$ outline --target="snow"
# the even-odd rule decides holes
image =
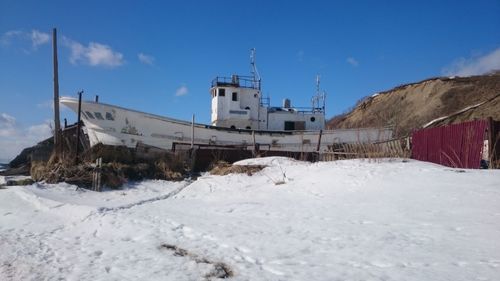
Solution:
[[[302,162],[280,157],[240,160],[239,165],[257,164],[268,166],[254,175],[232,174],[225,176],[204,175],[192,182],[147,181],[130,184],[123,190],[98,193],[80,189],[68,184],[36,184],[24,187],[9,187],[0,191],[0,280],[137,280],[215,280],[214,273],[218,263],[226,264],[233,272],[232,280],[498,280],[500,271],[500,170],[459,170],[428,163],[402,159],[358,160],[312,163]]]

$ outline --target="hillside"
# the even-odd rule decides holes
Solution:
[[[413,130],[420,128],[432,120],[445,116],[451,116],[433,124],[433,126],[460,122],[470,120],[491,117],[496,120],[500,120],[500,71],[492,74],[479,76],[447,78],[442,77],[429,79],[420,82],[403,85],[395,88],[363,99],[349,112],[332,118],[326,125],[330,128],[382,127],[387,126],[394,126],[396,137],[405,136]],[[464,108],[480,105],[460,113]]]

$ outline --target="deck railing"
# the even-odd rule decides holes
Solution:
[[[218,76],[212,80],[212,87],[221,86],[239,87],[242,88],[250,88],[260,90],[261,84],[261,80],[257,81],[251,76],[247,76],[233,75],[230,77],[224,77]]]

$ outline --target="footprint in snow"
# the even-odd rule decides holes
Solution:
[[[235,250],[239,252],[246,253],[252,252],[250,250],[244,247],[235,247]]]

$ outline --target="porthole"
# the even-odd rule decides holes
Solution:
[[[315,117],[311,117],[310,120],[311,122],[315,122],[316,118]]]

